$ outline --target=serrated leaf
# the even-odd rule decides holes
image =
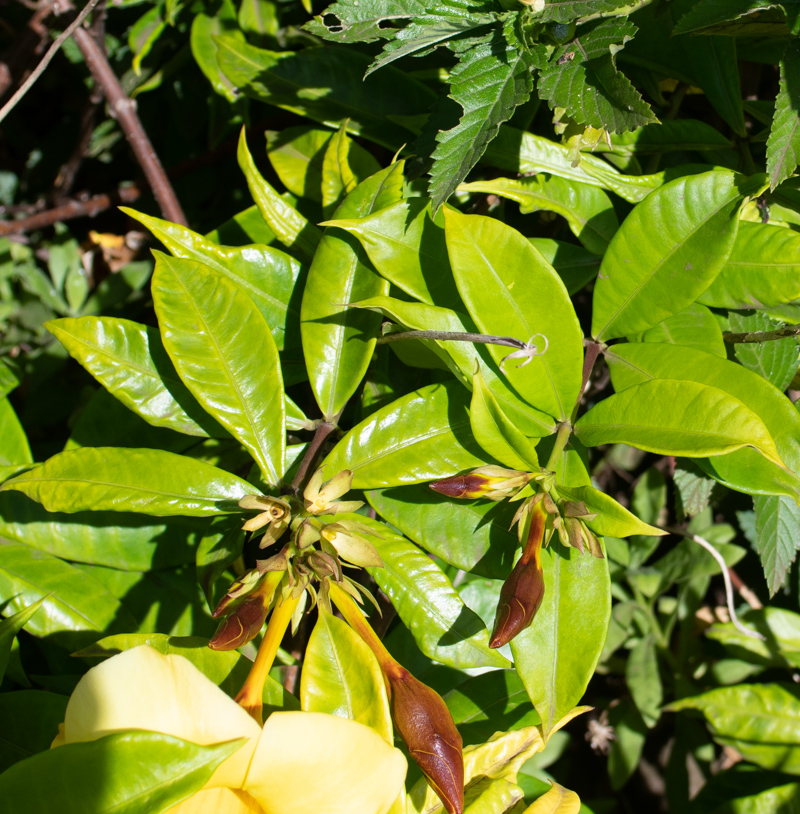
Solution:
[[[676,460],[675,471],[673,478],[680,501],[680,509],[685,516],[693,517],[701,513],[709,504],[715,481],[706,475],[690,461],[680,458]]]
[[[536,15],[536,21],[570,22],[578,18],[592,16],[612,12],[630,5],[630,0],[549,0],[542,11]]]
[[[532,70],[539,65],[540,55],[530,51],[520,43],[504,41],[499,30],[491,42],[484,42],[461,55],[459,63],[450,74],[451,86],[449,96],[463,108],[463,115],[455,128],[438,133],[436,137],[437,145],[432,156],[434,162],[429,189],[434,211],[438,209],[456,189],[483,154],[487,146],[496,134],[500,124],[510,118],[517,106],[527,101],[533,88]]]
[[[772,126],[767,144],[767,171],[769,175],[771,190],[792,174],[800,161],[800,74],[800,42],[796,39],[789,44],[780,63],[780,83]]]
[[[551,108],[564,108],[576,121],[612,132],[623,132],[658,121],[651,109],[625,75],[616,70],[615,55],[636,32],[636,27],[631,21],[605,20],[587,30],[582,29],[580,35],[571,42],[555,49],[548,64],[542,71],[538,86],[538,94],[549,101]]]
[[[736,358],[747,368],[763,377],[781,391],[787,388],[798,369],[798,347],[793,336],[785,339],[750,343],[736,343],[735,348]],[[740,333],[776,330],[778,326],[764,312],[756,312],[751,315],[733,313],[729,315],[731,330]]]
[[[756,542],[755,547],[762,564],[771,598],[780,589],[785,582],[788,570],[796,558],[800,542],[797,531],[800,526],[800,507],[791,499],[780,496],[754,496]]]
[[[327,40],[346,43],[357,42],[370,42],[374,40],[392,38],[398,31],[390,25],[392,20],[404,20],[426,14],[426,4],[417,0],[378,0],[374,2],[339,0],[326,8],[324,12],[305,25],[304,28],[315,35]]]

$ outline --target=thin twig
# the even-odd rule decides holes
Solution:
[[[318,453],[323,444],[328,437],[336,428],[335,424],[328,422],[321,422],[316,428],[314,436],[306,449],[303,459],[291,486],[292,491],[297,494],[304,485],[308,474],[314,463]]]
[[[45,70],[63,44],[81,25],[100,0],[90,0],[69,26],[58,36],[37,66],[14,94],[0,110],[0,123],[4,119],[25,95]]]
[[[138,199],[142,193],[141,189],[135,185],[124,186],[110,194],[101,194],[89,197],[84,200],[76,199],[54,208],[38,212],[27,217],[12,220],[0,221],[0,237],[16,234],[20,234],[50,226],[57,222],[64,221],[80,217],[94,217],[101,212],[122,203],[127,204],[131,203]]]
[[[735,610],[733,599],[733,588],[728,567],[721,555],[709,541],[699,536],[677,528],[665,526],[665,530],[689,539],[705,548],[715,559],[721,568],[725,586],[727,606],[732,623],[740,632],[749,637],[765,641],[765,636],[758,632],[744,626],[739,620]]]
[[[741,596],[753,609],[758,610],[763,608],[763,605],[753,591],[746,585],[733,568],[729,568],[728,571],[730,575],[733,586],[738,591]]]
[[[723,334],[724,341],[731,344],[736,344],[755,343],[778,340],[793,337],[800,335],[800,323],[796,324],[788,325],[772,331],[760,331],[739,333],[725,332]]]
[[[88,68],[94,79],[102,88],[110,109],[117,119],[153,192],[165,219],[181,225],[187,225],[187,221],[173,189],[136,112],[136,103],[125,94],[104,53],[88,31],[78,27],[73,33],[73,38],[83,55]]]

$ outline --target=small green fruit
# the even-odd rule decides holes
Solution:
[[[576,25],[574,22],[566,23],[560,23],[552,22],[547,25],[547,33],[554,43],[561,45],[568,43],[574,38],[576,30]]]

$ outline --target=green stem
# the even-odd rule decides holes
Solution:
[[[572,425],[568,422],[563,422],[559,427],[556,437],[555,443],[545,468],[549,471],[554,471],[560,457],[569,440],[572,429]]]

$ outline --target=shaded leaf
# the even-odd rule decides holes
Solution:
[[[780,85],[777,97],[774,116],[767,145],[767,171],[770,177],[770,186],[772,190],[793,173],[800,161],[800,43],[795,39],[790,42],[780,62]]]

